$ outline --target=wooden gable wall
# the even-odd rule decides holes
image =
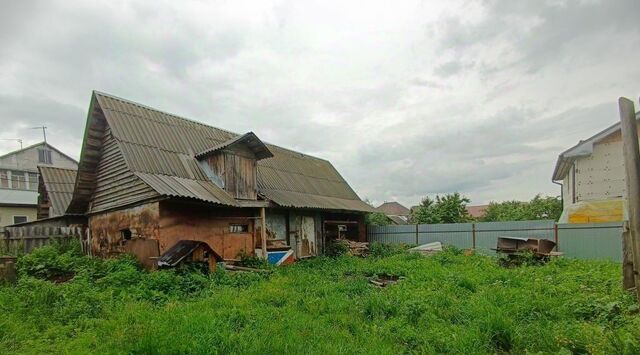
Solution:
[[[209,165],[214,173],[221,178],[224,184],[224,190],[236,199],[257,200],[257,163],[254,153],[249,149],[240,144],[215,153],[207,158]]]

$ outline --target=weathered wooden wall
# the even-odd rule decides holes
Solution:
[[[207,160],[209,165],[214,173],[220,177],[224,184],[224,188],[229,194],[235,198],[253,200],[257,200],[257,165],[255,156],[252,151],[245,147],[239,146],[234,147],[218,152],[210,156]]]
[[[159,195],[140,179],[131,172],[127,166],[119,146],[112,134],[108,125],[103,138],[100,160],[97,166],[95,189],[92,198],[91,211],[93,212],[133,203],[158,196]]]
[[[111,211],[97,214],[89,216],[89,227],[91,235],[91,243],[93,254],[97,256],[106,257],[113,256],[124,253],[131,253],[137,256],[140,261],[144,264],[149,263],[149,257],[158,256],[156,251],[154,252],[153,242],[149,243],[139,242],[139,240],[158,240],[160,235],[159,228],[159,202],[152,202],[146,204],[119,210]],[[131,233],[131,240],[126,240],[123,230],[129,230]]]
[[[225,260],[237,260],[241,253],[253,255],[256,243],[254,235],[254,218],[256,211],[252,209],[240,209],[218,208],[195,204],[160,201],[160,248],[161,254],[180,240],[191,240],[202,241],[208,244],[219,257]],[[230,224],[248,224],[249,229],[247,233],[230,233]]]
[[[0,227],[0,249],[5,253],[14,254],[18,252],[29,253],[36,248],[50,244],[55,241],[62,241],[70,239],[78,239],[81,243],[84,252],[88,254],[89,250],[85,226],[81,218],[71,219],[57,218],[53,219],[43,220],[19,226],[11,227]]]

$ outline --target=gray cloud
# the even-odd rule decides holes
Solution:
[[[0,138],[23,138],[27,144],[41,140],[39,133],[30,126],[47,124],[51,142],[77,158],[91,90],[97,89],[236,132],[253,131],[269,142],[330,159],[361,196],[378,202],[395,198],[410,206],[426,194],[460,191],[476,202],[530,197],[539,192],[557,193],[549,179],[558,153],[617,120],[616,98],[621,95],[637,97],[640,72],[632,59],[640,55],[636,1],[566,2],[461,1],[394,4],[371,2],[365,8],[347,3],[274,1],[269,3],[237,2],[131,2],[22,1],[5,4],[0,15],[0,117],[3,127]],[[2,153],[16,147],[14,142],[0,141]]]

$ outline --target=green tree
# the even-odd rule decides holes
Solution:
[[[368,213],[365,217],[365,221],[366,225],[379,226],[383,226],[391,224],[391,220],[382,212],[374,212]],[[362,201],[374,208],[375,208],[369,198],[366,198]]]
[[[379,212],[374,212],[366,215],[366,223],[367,225],[378,226],[382,226],[389,225],[391,222],[389,218],[383,213]]]
[[[517,201],[491,202],[486,211],[485,216],[480,219],[482,221],[510,221],[533,220],[538,220],[551,219],[557,221],[562,213],[562,204],[559,197],[543,197],[539,194],[529,201]]]
[[[412,213],[411,220],[413,223],[428,224],[455,223],[463,223],[472,220],[466,209],[466,205],[471,201],[457,192],[452,194],[447,194],[442,196],[438,195],[433,199],[427,196],[422,200],[420,205],[416,207]]]

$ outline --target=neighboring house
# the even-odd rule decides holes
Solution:
[[[41,142],[13,152],[0,156],[0,226],[32,221],[37,218],[38,181],[38,165],[53,165],[71,168],[75,168],[78,162],[47,143]]]
[[[66,215],[87,215],[91,249],[95,255],[109,256],[127,252],[136,255],[146,266],[153,266],[157,259],[177,261],[190,254],[218,261],[237,261],[242,254],[251,255],[261,254],[261,214],[265,212],[265,231],[268,250],[291,249],[298,259],[322,253],[326,240],[340,234],[349,238],[362,241],[366,240],[364,215],[374,210],[361,200],[329,161],[263,142],[253,132],[239,135],[106,94],[94,92],[91,100],[73,194]],[[206,243],[213,255],[202,244],[182,242],[186,240]]]
[[[397,202],[385,202],[381,205],[376,208],[377,211],[385,214],[392,222],[392,223],[397,225],[408,224],[408,222],[411,211],[406,207]]]
[[[37,217],[39,219],[61,216],[64,215],[73,195],[75,181],[77,170],[64,168],[44,166],[38,166],[39,175],[38,194]]]
[[[623,154],[623,146],[619,122],[570,148],[559,155],[552,178],[553,182],[561,182],[562,189],[563,211],[560,221],[572,223],[607,222],[625,220],[624,200],[626,195],[625,173]],[[640,114],[636,114],[636,118],[640,118]]]
[[[477,219],[484,217],[486,215],[486,211],[489,206],[490,205],[476,205],[474,206],[466,206],[466,209],[468,213],[472,218]]]

